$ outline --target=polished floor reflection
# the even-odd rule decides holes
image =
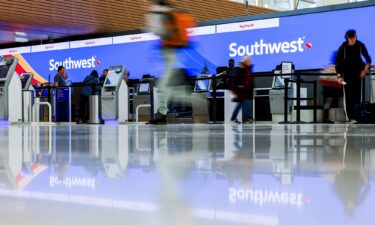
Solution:
[[[134,125],[104,126],[0,126],[0,210],[1,224],[51,225],[56,224],[112,224],[174,225],[223,224],[290,225],[374,224],[375,193],[373,189],[375,170],[375,126],[371,125],[268,125],[246,126],[224,125],[182,125],[160,126]]]

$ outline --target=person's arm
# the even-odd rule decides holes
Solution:
[[[99,94],[100,92],[100,83],[98,79],[95,79],[95,94]]]
[[[57,87],[59,86],[58,76],[55,76],[54,79],[54,86]]]
[[[371,65],[371,61],[372,61],[370,56],[369,55],[368,51],[366,47],[362,42],[361,45],[361,53],[365,59],[366,60],[366,64],[361,73],[361,78],[365,77],[368,70]]]
[[[345,46],[343,45],[341,45],[337,53],[337,55],[335,61],[335,67],[338,78],[338,82],[341,83],[342,83],[343,79],[343,67],[345,56]]]

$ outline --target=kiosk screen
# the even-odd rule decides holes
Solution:
[[[148,83],[140,83],[139,87],[138,94],[148,94],[150,91],[150,84]]]
[[[26,89],[25,88],[29,80],[31,75],[29,74],[25,74],[20,77],[22,85],[22,89]]]
[[[285,83],[284,78],[279,76],[275,76],[273,81],[272,88],[275,89],[283,89],[285,87]],[[290,88],[292,85],[292,84],[290,81],[288,85]]]
[[[114,66],[116,67],[111,67],[108,72],[107,77],[105,81],[104,87],[105,86],[117,86],[120,78],[121,80],[123,76],[123,74],[121,72],[123,71],[123,67],[121,66]]]
[[[211,84],[211,80],[207,79],[208,80],[198,80],[196,81],[194,91],[197,92],[208,92],[210,89]]]
[[[121,77],[121,76],[115,73],[110,73],[112,74],[108,74],[105,82],[105,86],[115,86],[117,85],[119,80]]]
[[[0,68],[0,79],[2,79],[6,78],[9,71],[9,69],[10,65],[1,65]]]

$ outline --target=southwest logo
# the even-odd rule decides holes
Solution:
[[[232,57],[240,56],[240,57],[244,56],[261,55],[270,55],[283,53],[284,54],[291,53],[304,52],[304,44],[305,38],[299,38],[296,40],[273,43],[268,43],[261,39],[261,40],[249,45],[239,45],[236,43],[231,43],[229,46],[230,53],[229,56]],[[309,43],[310,48],[313,46]]]
[[[101,61],[97,60],[93,55],[93,57],[85,59],[73,59],[70,57],[62,61],[56,61],[55,59],[51,59],[49,62],[49,70],[52,71],[57,70],[59,66],[64,66],[66,70],[75,69],[87,69],[94,68],[97,66],[101,65]]]
[[[305,45],[306,49],[311,49],[313,47],[312,43],[306,43]]]

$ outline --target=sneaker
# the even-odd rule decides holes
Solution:
[[[158,125],[166,125],[167,123],[167,116],[163,114],[162,114],[159,112],[157,112],[154,117],[155,118],[150,120],[145,124]]]
[[[330,120],[327,118],[323,120],[323,123],[330,124],[334,124],[334,122]]]
[[[241,122],[236,119],[235,120],[231,120],[230,123],[235,124],[241,124]]]
[[[357,121],[353,119],[349,121],[347,121],[347,124],[358,124],[358,121]]]
[[[252,119],[248,119],[244,121],[243,120],[243,124],[253,124],[253,120]]]

